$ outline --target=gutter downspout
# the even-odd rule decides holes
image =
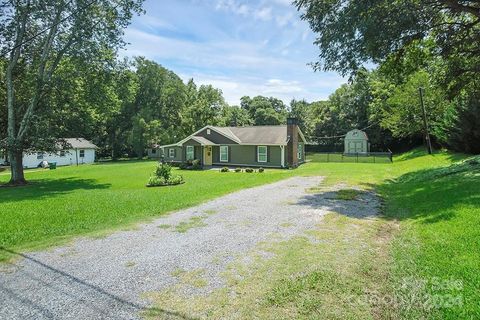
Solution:
[[[281,167],[284,168],[285,168],[285,146],[283,145],[280,146],[281,150]]]

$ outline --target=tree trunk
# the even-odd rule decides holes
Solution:
[[[23,161],[23,152],[10,152],[9,150],[9,156],[11,171],[11,178],[9,184],[12,185],[24,185],[27,183],[24,176]]]

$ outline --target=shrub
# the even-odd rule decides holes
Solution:
[[[184,182],[184,180],[183,176],[179,175],[176,175],[172,176],[168,182],[169,185],[173,185],[180,184]]]
[[[181,163],[179,166],[179,169],[184,170],[188,169],[188,167],[187,163],[183,163],[185,162]]]
[[[263,173],[264,172],[264,168],[260,167],[258,170],[259,173]]]
[[[181,163],[172,161],[170,161],[169,164],[171,167],[180,167]]]
[[[219,171],[224,172],[229,172],[230,171],[228,167],[224,167]]]
[[[159,164],[156,169],[154,173],[155,176],[162,178],[166,181],[170,181],[168,180],[170,179],[172,174],[171,171],[171,166],[167,164]]]
[[[248,168],[245,169],[245,172],[249,173],[253,173],[254,171],[254,169],[248,167]]]
[[[194,170],[201,170],[202,168],[201,164],[199,159],[196,159],[192,161],[192,164],[191,169]]]
[[[235,168],[235,172],[237,172],[237,173],[242,171],[242,169],[240,168]]]
[[[146,187],[160,186],[175,185],[183,183],[185,181],[181,175],[176,175],[172,174],[170,165],[160,163],[150,177]]]

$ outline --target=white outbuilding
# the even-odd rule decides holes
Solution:
[[[365,154],[370,152],[370,145],[367,134],[363,131],[356,129],[349,131],[346,135],[344,139],[344,145],[345,143],[344,152],[346,154],[356,154],[360,153]]]
[[[49,163],[55,162],[59,166],[87,164],[94,163],[97,146],[91,142],[83,138],[68,138],[64,140],[71,146],[67,149],[59,151],[55,153],[43,152],[41,151],[25,153],[23,159],[23,164],[24,168],[37,168],[43,161],[47,161]]]

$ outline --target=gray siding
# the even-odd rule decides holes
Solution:
[[[147,157],[151,159],[157,159],[161,158],[162,154],[162,153],[161,149],[150,148],[148,149],[147,150]]]
[[[184,146],[191,145],[195,145],[193,146],[199,145],[201,144],[196,141],[192,139],[190,139],[183,144]]]
[[[172,161],[175,162],[182,162],[183,160],[182,147],[175,146],[173,147],[168,147],[164,148],[165,152],[164,159],[168,162]],[[173,149],[175,150],[174,157],[170,157],[169,149]]]
[[[237,165],[246,166],[254,166],[277,167],[281,167],[281,150],[279,146],[267,146],[268,154],[267,158],[267,162],[257,162],[257,146],[243,145],[229,145],[229,162],[220,162],[220,146],[213,146],[213,163],[217,165],[229,165],[233,166]]]

